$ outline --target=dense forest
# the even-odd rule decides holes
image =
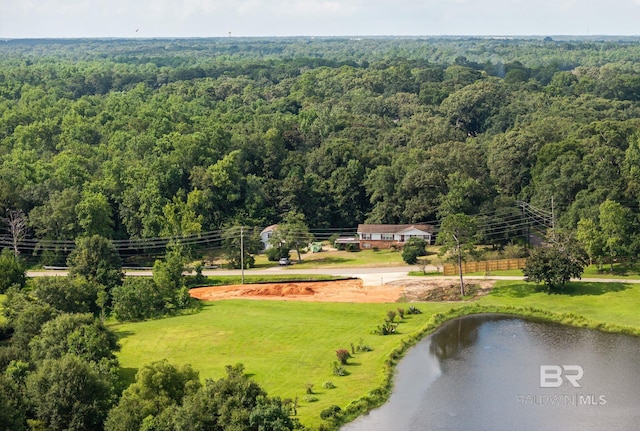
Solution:
[[[5,245],[9,245],[9,221],[23,220],[22,255],[36,255],[43,265],[65,262],[64,244],[72,246],[76,238],[98,234],[116,241],[218,232],[233,225],[261,227],[282,221],[291,212],[302,214],[311,230],[353,230],[359,222],[390,223],[436,222],[449,213],[492,216],[492,226],[508,225],[519,200],[550,211],[552,200],[558,224],[575,228],[581,220],[590,220],[600,230],[600,204],[612,202],[625,218],[626,253],[635,255],[640,193],[640,45],[637,40],[547,39],[465,38],[341,38],[90,40],[0,40],[0,215],[5,221]],[[488,232],[486,242],[506,243],[514,232],[506,228]],[[50,240],[58,249],[43,246]]]

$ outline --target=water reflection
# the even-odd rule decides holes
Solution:
[[[536,430],[540,429],[619,430],[640,430],[640,338],[574,328],[498,315],[481,315],[452,320],[411,350],[398,366],[393,394],[387,404],[344,427],[342,431],[388,431],[447,429],[452,430]],[[564,378],[560,387],[540,387],[540,365],[576,365],[585,369],[579,387],[574,387]]]

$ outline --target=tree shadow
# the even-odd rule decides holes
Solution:
[[[119,370],[119,374],[121,381],[125,383],[126,387],[133,383],[135,382],[135,377],[138,371],[138,368],[131,368],[121,367]]]
[[[118,339],[122,339],[126,338],[135,334],[135,332],[131,331],[123,330],[119,330],[116,328],[112,331],[117,335]]]
[[[562,291],[554,292],[553,290],[551,293],[565,294],[569,296],[582,296],[591,295],[595,296],[615,292],[620,292],[629,289],[631,285],[621,282],[574,282],[572,283],[568,283]]]

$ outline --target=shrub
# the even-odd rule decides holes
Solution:
[[[323,388],[326,389],[334,389],[337,387],[331,382],[333,381],[327,381],[323,383]]]
[[[403,319],[405,318],[405,310],[402,308],[397,308],[397,312],[400,318]]]
[[[390,335],[396,333],[396,330],[398,325],[389,321],[385,321],[382,325],[378,327],[376,331],[373,332],[376,333],[380,335]]]
[[[390,310],[388,311],[387,312],[387,321],[393,323],[397,315],[395,311],[391,310]]]
[[[348,360],[351,356],[351,355],[348,350],[344,349],[340,349],[336,351],[336,355],[338,359],[342,365],[346,365]]]
[[[315,402],[317,402],[319,399],[315,396],[311,395],[307,395],[302,399],[305,401],[310,403]]]
[[[412,265],[417,263],[418,257],[426,255],[426,248],[427,244],[425,240],[416,237],[408,239],[410,240],[403,246],[402,257],[405,263]]]
[[[333,365],[333,374],[337,376],[345,376],[348,374],[346,370],[343,366],[340,366],[338,362],[334,362]]]
[[[362,339],[360,339],[357,348],[356,348],[358,352],[368,352],[374,350],[368,345],[364,344],[364,340]]]
[[[341,409],[338,405],[333,405],[321,411],[320,415],[321,419],[325,420],[332,419],[340,415]]]
[[[313,390],[313,388],[314,384],[309,382],[305,384],[305,388],[306,394],[310,395],[314,393]]]
[[[422,314],[422,311],[416,307],[412,305],[410,306],[409,306],[406,312],[406,314],[412,315],[415,314]]]
[[[265,252],[266,258],[267,256],[268,261],[275,262],[277,262],[280,258],[280,252],[279,248],[273,247],[269,247]]]

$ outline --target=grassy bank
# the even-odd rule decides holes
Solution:
[[[322,281],[344,279],[347,277],[340,277],[318,274],[320,275],[280,274],[273,275],[257,275],[245,274],[244,281],[245,284],[270,283],[300,281]],[[196,283],[194,277],[188,277],[187,280],[188,287],[205,286],[234,285],[242,283],[242,277],[234,275],[222,275],[218,276],[206,276],[202,282]]]
[[[417,306],[425,313],[406,317],[399,326],[399,334],[387,336],[374,335],[370,332],[383,322],[386,312],[400,307],[407,308],[408,304],[352,304],[264,301],[224,301],[206,304],[201,313],[139,323],[116,325],[112,328],[121,335],[122,350],[119,357],[128,377],[132,379],[137,368],[146,363],[164,358],[179,364],[189,363],[200,370],[201,377],[223,377],[225,365],[241,362],[256,381],[272,395],[300,400],[299,417],[306,426],[319,426],[319,412],[334,404],[346,410],[347,417],[351,418],[384,401],[390,389],[393,367],[408,347],[449,319],[464,314],[499,312],[528,316],[579,326],[629,333],[640,333],[640,316],[636,308],[640,301],[640,286],[620,283],[572,283],[564,295],[550,295],[538,291],[535,286],[521,282],[499,282],[491,294],[472,304],[448,303],[422,303]],[[374,349],[370,352],[356,353],[346,368],[349,375],[342,377],[333,376],[332,364],[336,359],[335,350],[343,348],[351,350],[351,343],[357,346],[361,341]],[[312,383],[317,402],[305,401],[305,383]],[[334,382],[336,389],[324,389],[322,384],[327,381]]]

